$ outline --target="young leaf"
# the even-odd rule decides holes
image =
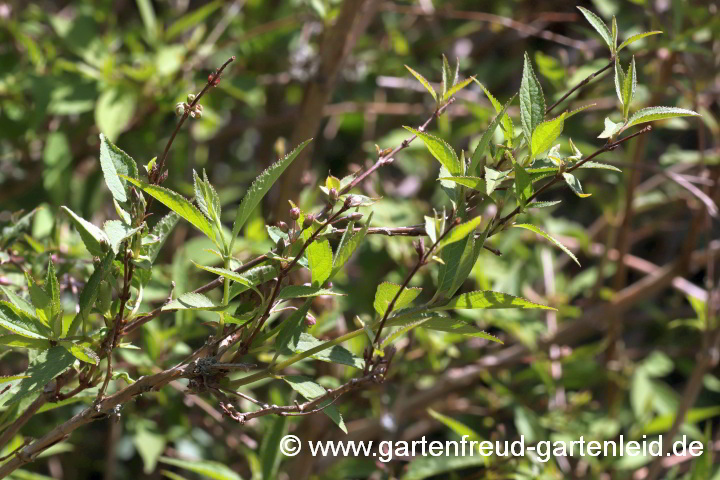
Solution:
[[[534,73],[532,67],[527,51],[524,57],[524,64],[520,89],[520,106],[521,120],[525,137],[528,144],[531,144],[532,135],[535,129],[544,120],[546,106],[541,85]]]
[[[510,117],[506,112],[502,116],[502,125],[504,132],[505,139],[509,146],[512,146],[512,142],[514,138],[514,126],[512,121]],[[504,111],[503,105],[489,92],[483,84],[476,80],[475,81],[480,87],[488,98],[493,106],[497,114],[499,114]]]
[[[60,345],[64,348],[76,358],[84,362],[89,363],[93,365],[97,365],[99,363],[100,359],[94,351],[87,347],[83,345],[77,344],[67,341],[61,341]]]
[[[460,241],[473,234],[482,221],[482,216],[478,216],[453,228],[439,243],[437,247],[438,251],[450,244]]]
[[[111,192],[114,199],[122,203],[128,200],[125,181],[120,178],[119,175],[125,175],[137,179],[138,177],[138,169],[135,161],[126,153],[111,142],[101,133],[100,136],[100,162],[106,184]]]
[[[38,354],[31,363],[24,374],[29,376],[20,382],[19,389],[15,395],[5,402],[5,406],[12,405],[28,395],[40,390],[51,380],[71,366],[74,362],[75,358],[61,346],[55,346]]]
[[[214,480],[242,480],[242,478],[228,467],[218,462],[203,460],[184,460],[167,457],[160,457],[158,462],[178,467]]]
[[[543,237],[555,245],[568,255],[579,267],[581,265],[575,255],[569,249],[556,239],[538,227],[534,225],[530,224],[514,224],[513,227],[522,228],[529,230]]]
[[[452,298],[447,304],[430,309],[433,311],[439,311],[455,309],[504,309],[508,308],[531,309],[545,309],[554,310],[554,308],[532,302],[522,298],[499,292],[478,290],[462,294]]]
[[[120,175],[124,178],[169,208],[194,226],[217,244],[216,235],[211,225],[204,215],[183,196],[171,190],[156,185],[152,185]]]
[[[156,223],[151,232],[157,239],[157,241],[145,247],[145,254],[150,258],[152,263],[154,263],[162,247],[180,218],[175,212],[171,211]]]
[[[220,311],[228,307],[224,305],[218,305],[206,296],[199,293],[189,292],[181,295],[176,299],[166,304],[162,307],[162,311],[175,310],[195,310]]]
[[[484,179],[477,177],[462,176],[464,177],[441,177],[437,179],[441,181],[445,181],[454,182],[463,185],[477,191],[484,193],[486,192],[487,188],[486,184]]]
[[[49,325],[54,333],[55,337],[61,336],[62,332],[62,325],[63,309],[60,297],[60,289],[53,262],[52,259],[49,263],[44,288],[47,295],[50,301],[48,314]]]
[[[313,350],[314,353],[310,356],[314,359],[331,363],[336,363],[353,367],[359,369],[363,369],[364,365],[363,359],[353,354],[348,350],[340,345],[329,345],[330,341],[326,342],[321,341],[307,333],[301,333],[296,344],[290,346],[294,353],[301,353]]]
[[[416,79],[429,91],[433,98],[437,103],[438,99],[437,94],[433,88],[427,80],[422,75],[406,65],[405,66]]]
[[[400,290],[402,286],[388,282],[382,282],[377,288],[373,305],[376,312],[381,316],[385,315],[390,303]],[[397,310],[411,303],[421,292],[423,288],[411,287],[406,287],[402,292],[395,303],[394,310]]]
[[[424,216],[424,222],[426,235],[427,235],[432,243],[435,243],[437,239],[436,222],[435,217]]]
[[[442,58],[443,62],[442,75],[442,91],[441,98],[444,99],[448,90],[452,86],[451,82],[453,77],[452,72],[447,59],[443,53]]]
[[[110,220],[104,223],[103,229],[109,241],[112,251],[116,253],[116,254],[120,252],[120,247],[123,242],[131,237],[144,228],[141,226],[133,228],[119,220]]]
[[[220,224],[221,212],[221,208],[219,196],[208,180],[206,172],[203,169],[203,176],[204,180],[200,178],[195,170],[193,170],[193,178],[195,195],[195,199],[201,211],[205,214],[208,219],[216,224]]]
[[[618,98],[621,103],[623,102],[623,86],[625,82],[625,73],[622,68],[617,57],[615,57],[614,74],[616,93]]]
[[[356,249],[357,249],[364,239],[367,233],[372,217],[372,213],[371,213],[364,227],[358,232],[352,235],[352,230],[354,227],[354,222],[349,223],[345,233],[344,233],[333,259],[332,269],[330,278],[334,277],[351,257]]]
[[[515,178],[515,194],[518,202],[523,208],[532,195],[533,191],[532,178],[520,164],[514,164]]]
[[[25,272],[25,275],[31,300],[35,309],[35,315],[30,315],[35,317],[43,324],[51,328],[54,327],[52,323],[54,318],[52,311],[52,300],[45,290],[39,287],[29,272]]]
[[[606,43],[612,52],[614,50],[613,46],[613,37],[611,32],[601,18],[592,12],[585,8],[579,6],[577,7],[593,27],[600,35]]]
[[[257,177],[248,190],[242,200],[237,210],[236,217],[233,225],[232,234],[233,243],[247,220],[269,190],[280,176],[289,166],[300,153],[309,143],[312,139],[303,142],[299,145],[282,159],[274,163],[266,170]]]
[[[278,300],[298,298],[304,298],[322,296],[328,295],[333,296],[344,296],[344,294],[328,289],[324,289],[319,287],[304,285],[290,285],[283,288],[279,293]]]
[[[443,102],[447,101],[451,98],[458,92],[465,88],[468,84],[475,80],[475,77],[472,77],[454,85],[450,88],[448,90],[443,96],[442,100]]]
[[[282,378],[286,382],[298,393],[308,400],[313,400],[326,394],[325,388],[318,384],[311,379],[301,375],[287,375]],[[347,434],[347,429],[341,415],[334,405],[329,405],[333,400],[328,398],[325,402],[320,404],[317,408],[325,407],[322,411],[336,423],[341,430]]]
[[[454,176],[463,175],[464,166],[460,161],[454,150],[443,140],[429,134],[421,132],[413,128],[405,126],[404,128],[413,133],[422,140],[432,155]]]
[[[486,189],[486,193],[489,197],[493,192],[500,184],[504,180],[506,179],[510,171],[499,171],[486,167],[484,168],[485,173]]]
[[[611,23],[611,35],[612,39],[611,52],[614,56],[616,54],[617,50],[617,43],[618,33],[617,20],[615,16],[613,15]]]
[[[447,318],[448,317],[437,317],[431,319],[423,324],[422,327],[427,329],[463,335],[480,338],[502,344],[501,340],[494,336],[485,332],[473,324],[470,323],[463,320]]]
[[[10,303],[31,317],[35,316],[35,310],[31,303],[16,294],[6,287],[0,285],[0,290],[7,296]]]
[[[565,172],[564,171],[563,176],[566,182],[571,189],[577,196],[581,198],[585,198],[591,196],[591,194],[585,194],[579,181],[575,176],[569,173]]]
[[[317,237],[306,249],[311,277],[312,285],[320,288],[330,276],[333,268],[333,253],[328,239],[323,237]],[[303,231],[303,236],[306,242],[311,238],[313,228]]]
[[[105,252],[109,244],[109,240],[106,234],[99,228],[75,214],[72,210],[64,206],[59,207],[67,214],[73,223],[88,251],[94,256],[104,256]]]
[[[480,141],[474,151],[471,160],[469,169],[470,173],[474,173],[484,157],[485,153],[485,150],[488,146],[500,121],[506,116],[505,112],[516,96],[514,94],[503,107],[490,124],[487,129],[483,134]]]
[[[627,72],[625,75],[624,82],[622,88],[623,118],[628,119],[630,105],[634,96],[637,84],[637,80],[634,56],[633,56]]]
[[[111,268],[115,255],[111,250],[105,256],[101,264],[97,266],[89,278],[79,297],[78,304],[79,307],[78,312],[69,327],[67,332],[63,332],[63,336],[70,335],[74,335],[81,322],[85,322],[90,313],[97,296],[99,286],[102,281]]]
[[[649,107],[636,111],[630,118],[626,127],[627,128],[643,123],[677,117],[692,116],[700,116],[699,114],[691,110],[673,107]]]
[[[559,116],[551,120],[540,123],[532,134],[531,150],[532,158],[544,152],[550,148],[562,132],[564,127],[565,112]]]
[[[664,33],[661,31],[649,31],[651,32],[646,32],[638,34],[633,35],[623,42],[621,44],[617,49],[617,53],[618,52],[627,46],[639,40],[648,36]]]
[[[619,132],[620,132],[623,127],[623,123],[613,123],[610,119],[606,117],[604,121],[604,129],[602,133],[597,138],[611,138],[615,136]]]
[[[37,319],[27,314],[22,310],[18,309],[8,302],[4,301],[0,301],[0,327],[4,328],[15,334],[28,338],[37,339],[45,339],[51,336],[51,330]]]

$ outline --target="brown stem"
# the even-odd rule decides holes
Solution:
[[[609,63],[599,70],[591,74],[583,80],[568,91],[559,99],[550,106],[546,110],[545,114],[547,115],[555,108],[572,94],[585,86],[591,82],[594,78],[610,68],[614,65],[614,58],[611,58]]]

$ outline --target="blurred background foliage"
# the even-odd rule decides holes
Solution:
[[[461,76],[475,75],[502,103],[519,89],[523,52],[528,51],[549,101],[608,63],[605,46],[570,1],[470,0],[367,1],[351,22],[354,46],[337,65],[337,79],[323,78],[321,57],[334,24],[343,18],[340,0],[74,1],[0,2],[0,225],[4,225],[0,283],[16,284],[23,273],[12,265],[17,255],[32,258],[33,274],[41,276],[50,255],[60,259],[59,276],[81,267],[85,249],[57,210],[63,204],[97,224],[116,215],[98,161],[100,131],[142,164],[160,154],[175,125],[174,105],[202,88],[209,74],[233,54],[237,57],[218,87],[203,99],[204,115],[178,136],[170,153],[168,187],[192,196],[192,169],[206,169],[225,206],[235,206],[257,173],[290,149],[304,127],[317,125],[308,169],[291,172],[247,226],[235,254],[243,261],[273,246],[264,226],[283,217],[289,198],[307,207],[320,200],[312,187],[330,172],[339,178],[373,161],[376,149],[396,146],[407,136],[401,125],[420,125],[433,111],[432,99],[404,68],[406,64],[439,83],[443,54],[460,60]],[[290,430],[305,439],[457,439],[459,421],[484,439],[574,439],[584,434],[601,440],[669,431],[712,316],[712,274],[718,239],[717,220],[706,220],[701,200],[671,176],[679,175],[701,190],[712,187],[707,173],[720,164],[718,112],[720,50],[718,2],[697,0],[597,0],[581,3],[607,20],[616,14],[622,38],[647,30],[665,32],[635,43],[623,55],[624,65],[632,53],[640,66],[637,105],[666,105],[695,109],[701,119],[675,119],[657,125],[654,132],[603,157],[625,171],[580,176],[590,197],[582,202],[562,188],[545,197],[564,201],[559,206],[532,212],[532,218],[577,251],[582,269],[528,232],[511,231],[492,239],[501,256],[484,253],[474,270],[475,287],[517,294],[558,307],[557,315],[478,311],[466,315],[507,342],[503,347],[446,333],[417,330],[401,346],[389,381],[377,389],[355,393],[338,402],[351,434],[346,437],[321,415],[290,421]],[[402,458],[385,465],[366,459],[277,457],[267,435],[279,420],[268,418],[242,427],[222,417],[208,401],[168,388],[124,408],[119,421],[100,421],[79,432],[27,469],[54,478],[163,478],[163,469],[194,476],[157,458],[204,459],[223,463],[244,478],[273,478],[280,459],[278,478],[427,478],[646,478],[650,458],[563,458],[542,464],[526,458],[459,464],[436,458]],[[335,287],[352,295],[313,303],[316,337],[352,328],[355,315],[370,314],[376,285],[384,279],[400,283],[415,254],[409,239],[372,236]],[[373,227],[421,224],[423,215],[447,203],[437,186],[437,163],[417,141],[363,186],[370,195],[384,197],[374,208]],[[202,313],[183,311],[149,322],[133,340],[140,350],[122,350],[122,364],[134,379],[181,359],[208,336]],[[207,243],[181,223],[161,254],[163,260],[143,298],[148,306],[167,297],[171,279],[178,294],[211,280],[189,262],[218,263]],[[472,84],[430,129],[458,149],[474,145],[496,113],[479,87]],[[564,131],[586,154],[600,147],[604,116],[617,107],[612,76],[603,76],[568,101],[571,106],[597,103]],[[720,375],[708,370],[681,432],[718,448]],[[720,478],[709,454],[699,460],[677,459],[665,478]],[[66,405],[35,417],[25,432],[36,437],[80,406]],[[18,351],[2,352],[1,374],[20,372],[28,360]],[[288,387],[272,382],[252,386],[277,403],[287,403]],[[328,387],[353,373],[323,364],[315,370]],[[9,226],[38,206],[24,235]],[[316,109],[303,106],[314,89],[328,96]],[[427,269],[415,282],[429,285],[435,269]],[[558,331],[569,333],[556,343],[543,340]],[[508,112],[517,119],[517,101]],[[207,478],[234,478],[228,472]]]

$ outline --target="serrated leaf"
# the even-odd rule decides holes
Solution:
[[[278,295],[278,300],[298,298],[302,298],[322,296],[328,295],[333,296],[344,296],[345,294],[329,289],[314,286],[300,285],[290,285],[283,288]]]
[[[0,345],[10,347],[45,350],[51,347],[49,339],[31,338],[18,334],[7,334],[5,335],[0,335]],[[1,314],[0,315],[0,326],[2,325]]]
[[[66,213],[74,225],[87,249],[94,256],[98,256],[103,257],[109,245],[109,240],[104,232],[100,228],[85,220],[76,214],[66,206],[61,206],[60,209]]]
[[[323,237],[317,237],[306,249],[311,277],[312,285],[320,288],[330,276],[333,269],[333,253],[328,239]],[[307,243],[312,234],[309,228],[303,232],[303,237]]]
[[[133,228],[119,220],[110,220],[104,223],[103,229],[109,241],[112,251],[116,253],[116,254],[120,252],[120,247],[123,242],[131,237],[136,233],[142,230],[143,226]]]
[[[192,262],[196,267],[202,269],[220,276],[231,280],[249,288],[254,288],[253,283],[247,278],[241,274],[229,269],[214,267],[205,266]]]
[[[25,378],[29,378],[29,376],[27,375],[13,375],[11,376],[0,376],[0,385],[17,380],[23,379]]]
[[[120,175],[129,181],[149,195],[157,200],[186,220],[217,244],[216,235],[211,225],[205,216],[183,196],[171,190],[156,185],[152,185]]]
[[[200,178],[195,170],[193,170],[193,178],[195,195],[195,199],[200,209],[210,221],[219,224],[221,216],[221,208],[219,196],[208,180],[206,172],[203,169],[203,176],[204,180]]]
[[[313,400],[326,394],[326,389],[309,378],[301,375],[287,375],[282,378],[294,390],[308,400]],[[336,423],[341,430],[347,434],[347,429],[341,415],[334,405],[327,405],[333,400],[329,398],[324,402],[320,404],[317,408],[325,407],[322,411]]]
[[[385,339],[381,342],[379,349],[384,350],[387,346],[392,344],[396,340],[409,332],[414,329],[421,326],[425,323],[435,317],[432,316],[427,316],[420,319],[406,324],[391,334]]]
[[[35,316],[35,310],[31,303],[16,294],[11,290],[4,286],[0,285],[0,290],[7,296],[10,303],[31,317]]]
[[[456,84],[449,88],[442,98],[443,102],[448,101],[455,94],[463,89],[475,79],[475,77],[471,77],[461,82]]]
[[[59,344],[64,348],[76,358],[84,362],[89,363],[93,365],[97,365],[100,360],[99,356],[91,349],[83,345],[77,344],[67,341],[63,341]]]
[[[184,460],[166,457],[161,457],[157,460],[162,463],[178,467],[214,480],[242,480],[242,478],[228,467],[218,462],[203,460]]]
[[[520,92],[520,106],[521,120],[525,137],[528,144],[531,144],[532,135],[535,129],[544,119],[546,106],[541,85],[534,73],[532,67],[528,54],[525,51],[524,62]]]
[[[604,129],[602,133],[597,138],[610,138],[615,136],[623,127],[623,123],[613,123],[610,119],[606,117],[604,121]]]
[[[252,285],[256,286],[271,280],[275,278],[279,272],[277,267],[270,265],[263,265],[261,266],[255,267],[247,271],[242,274]],[[231,285],[230,292],[230,297],[231,299],[250,288],[238,282],[236,282]]]
[[[612,165],[592,161],[588,161],[584,163],[578,168],[583,169],[602,169],[609,170],[617,172],[622,172],[622,170]]]
[[[158,240],[155,242],[145,247],[145,253],[151,260],[154,263],[162,247],[180,218],[175,212],[171,211],[156,223],[151,232]]]
[[[690,110],[674,107],[649,107],[637,111],[631,116],[625,129],[639,124],[676,117],[693,116],[701,116],[696,112]]]
[[[477,177],[464,176],[460,177],[441,177],[437,179],[440,181],[445,181],[457,183],[483,193],[486,193],[487,189],[486,183],[484,179]]]
[[[648,36],[664,33],[661,31],[649,31],[651,32],[646,32],[638,34],[633,35],[627,39],[618,46],[617,51],[618,52],[627,46],[639,40]]]
[[[256,178],[244,196],[237,210],[232,232],[233,243],[240,231],[252,213],[275,182],[309,143],[312,139],[303,142],[299,145],[282,159],[274,163]]]
[[[69,327],[67,332],[64,332],[64,336],[69,335],[74,335],[81,323],[86,321],[87,317],[90,313],[97,296],[99,286],[102,281],[110,270],[115,255],[111,250],[105,256],[101,264],[95,268],[79,296],[78,305],[79,307],[78,312]]]
[[[617,48],[618,29],[617,24],[617,20],[615,15],[613,15],[611,22],[611,35],[612,39],[611,52],[614,56],[616,54]]]
[[[301,353],[324,346],[327,348],[323,348],[310,356],[314,359],[327,362],[341,364],[353,367],[359,369],[363,369],[364,361],[359,357],[353,354],[348,350],[340,345],[328,345],[329,342],[323,342],[307,333],[301,333],[296,344],[290,346],[295,353]]]
[[[550,149],[557,138],[559,137],[563,130],[564,126],[565,112],[559,116],[551,120],[540,123],[532,134],[531,151],[533,157]]]
[[[512,121],[510,117],[506,112],[502,116],[502,123],[504,134],[505,140],[509,143],[510,147],[514,138],[514,126]],[[480,87],[488,98],[493,106],[497,114],[500,114],[504,110],[503,106],[486,88],[480,81],[474,80]]]
[[[460,241],[473,234],[482,221],[482,216],[477,216],[461,224],[454,227],[439,243],[437,247],[438,251],[450,244]]]
[[[547,306],[535,303],[525,299],[504,293],[486,290],[478,290],[459,295],[454,297],[446,304],[442,306],[432,308],[431,311],[440,311],[454,309],[504,309],[508,308],[531,309],[541,309],[556,310]]]
[[[485,173],[486,189],[486,193],[489,197],[493,192],[508,175],[511,171],[498,171],[488,167],[484,168]]]
[[[49,382],[68,368],[74,363],[75,358],[61,346],[56,346],[44,351],[40,352],[33,360],[24,374],[29,376],[20,382],[19,389],[15,395],[5,402],[5,406],[11,405],[17,402],[26,396],[40,390]]]
[[[62,327],[63,307],[60,298],[60,289],[54,265],[50,259],[45,281],[44,289],[50,302],[46,311],[50,328],[52,329],[56,337],[59,337],[62,333]]]
[[[558,204],[562,201],[558,200],[556,201],[552,201],[534,202],[532,203],[527,205],[527,208],[545,208],[553,206]]]
[[[484,331],[473,324],[462,320],[444,317],[432,318],[421,326],[426,329],[480,338],[498,343],[503,344],[501,340],[494,336]]]
[[[625,73],[622,68],[617,57],[615,59],[614,71],[615,75],[614,76],[616,92],[618,98],[621,103],[623,102],[623,93],[622,91],[625,80]]]
[[[52,322],[53,318],[52,311],[52,300],[45,290],[39,287],[29,272],[25,272],[25,275],[31,300],[35,310],[34,314],[30,316],[39,320],[43,324],[51,328],[52,330]]]
[[[277,352],[285,354],[291,353],[295,351],[300,340],[300,336],[306,328],[303,321],[307,315],[313,299],[309,298],[282,323],[282,326],[277,335],[274,345]],[[255,342],[259,344],[264,339],[260,338]]]
[[[438,98],[436,93],[433,88],[427,80],[422,75],[411,68],[409,66],[405,65],[406,68],[430,93],[435,101],[437,102]]]
[[[634,56],[633,56],[624,80],[622,88],[623,118],[627,119],[628,117],[630,105],[635,94],[637,83],[637,79]]]
[[[352,256],[355,251],[362,243],[367,233],[373,213],[371,213],[364,226],[359,232],[353,234],[354,222],[350,222],[347,227],[346,232],[344,233],[333,259],[333,265],[330,278],[333,278],[347,262]]]
[[[429,134],[421,132],[413,128],[405,126],[404,128],[411,132],[421,139],[435,159],[436,158],[453,176],[459,175],[463,175],[463,166],[454,150],[443,140],[439,138]]]
[[[506,103],[495,117],[488,127],[488,128],[483,134],[480,141],[475,149],[471,158],[470,167],[469,169],[470,173],[475,173],[476,169],[480,166],[484,167],[485,166],[482,160],[484,159],[485,151],[489,144],[500,121],[506,116],[505,112],[516,96],[514,94]]]
[[[444,99],[446,93],[451,85],[452,79],[453,78],[450,66],[445,55],[443,53],[442,58],[443,63],[442,74],[442,94],[439,96]]]
[[[122,174],[137,179],[138,177],[138,169],[135,161],[126,153],[111,142],[101,133],[100,136],[100,162],[106,184],[114,199],[122,203],[128,200],[125,182],[118,176]]]
[[[565,172],[564,171],[563,176],[566,182],[571,189],[577,196],[581,198],[585,198],[591,196],[591,194],[585,194],[579,181],[575,176],[569,173]]]
[[[600,17],[599,17],[588,9],[579,6],[577,7],[593,27],[600,35],[606,43],[612,52],[614,48],[612,34],[610,30]]]
[[[518,202],[521,207],[524,207],[532,195],[533,191],[532,178],[520,164],[514,164],[515,180],[515,194]]]
[[[168,303],[162,307],[162,311],[175,310],[195,310],[218,311],[225,309],[226,306],[217,304],[206,296],[199,293],[189,292],[181,295],[176,299]]]
[[[377,286],[373,305],[376,312],[382,317],[386,312],[390,303],[400,290],[402,286],[388,282],[383,282]],[[413,287],[406,287],[402,292],[397,299],[393,308],[397,310],[411,303],[421,292],[423,288]]]
[[[556,239],[549,234],[538,227],[534,225],[530,224],[514,224],[513,227],[521,228],[529,230],[543,237],[555,245],[568,255],[579,267],[580,263],[574,254],[569,249]]]
[[[476,242],[473,235],[467,235],[464,239],[445,246],[440,253],[440,261],[441,265],[438,274],[437,289],[435,297],[444,297],[451,296],[462,284],[467,278],[471,271],[476,259],[474,254]]]

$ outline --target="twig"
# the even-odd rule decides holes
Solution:
[[[568,91],[559,99],[546,109],[545,115],[547,115],[556,107],[571,95],[571,94],[589,84],[594,78],[610,68],[614,65],[614,58],[611,58],[609,63],[599,70],[591,74],[583,80]]]

